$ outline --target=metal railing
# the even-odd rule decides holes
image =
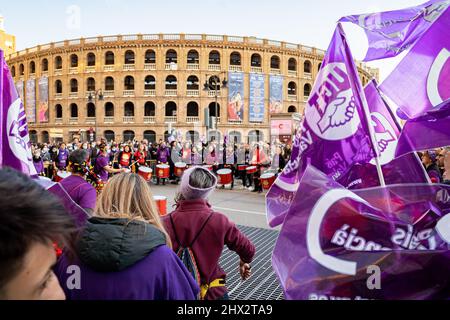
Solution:
[[[156,123],[156,117],[154,116],[144,116],[144,123]]]
[[[166,116],[164,119],[165,123],[177,123],[177,116]]]
[[[196,123],[200,122],[200,118],[198,116],[196,117],[187,117],[186,120],[187,123]]]
[[[134,96],[135,94],[135,90],[124,90],[123,92],[123,96],[126,97]]]
[[[133,116],[124,116],[123,119],[123,123],[134,123],[135,121],[135,117]]]
[[[177,96],[177,89],[166,89],[165,92],[165,96]]]
[[[148,90],[144,90],[144,96],[156,96],[156,90],[154,89],[146,89]]]
[[[236,72],[242,72],[242,66],[238,65],[230,65],[229,67],[229,71]]]
[[[198,97],[200,95],[200,91],[198,90],[187,90],[186,93],[187,96],[194,97]]]
[[[186,66],[186,70],[199,70],[200,68],[198,62],[197,64],[193,64],[189,63]]]
[[[123,67],[123,71],[134,71],[135,69],[135,65],[133,64],[124,64]]]
[[[263,72],[262,67],[251,67],[251,70],[249,70],[253,73],[261,73]]]
[[[156,63],[147,63],[145,64],[144,65],[144,70],[156,70]]]

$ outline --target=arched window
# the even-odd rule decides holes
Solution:
[[[189,76],[187,80],[187,90],[199,90],[199,80],[197,76],[191,75],[193,76]]]
[[[31,61],[29,66],[30,72],[30,74],[35,74],[36,70],[35,66],[35,62],[33,61]]]
[[[304,73],[311,73],[311,62],[308,60],[307,59],[304,63]]]
[[[124,89],[127,90],[133,90],[135,89],[134,78],[133,76],[126,76],[124,82]]]
[[[88,103],[87,106],[87,117],[90,118],[94,118],[96,115],[96,109],[94,103]]]
[[[220,65],[220,53],[218,51],[214,50],[209,53],[209,64],[218,65]]]
[[[242,142],[242,134],[238,131],[231,131],[229,134],[229,139],[231,143],[237,144]]]
[[[74,103],[70,105],[71,118],[78,118],[78,108],[77,104]]]
[[[105,116],[108,117],[114,117],[114,104],[111,102],[107,102],[105,105]]]
[[[91,77],[87,79],[87,86],[86,90],[89,91],[95,91],[96,89],[96,83],[94,78]]]
[[[177,106],[175,102],[170,101],[169,103],[168,101],[165,107],[165,116],[168,117],[172,116],[176,116],[177,112]]]
[[[61,56],[57,56],[55,59],[55,69],[58,70],[62,69],[62,64],[63,64]]]
[[[30,130],[29,133],[29,137],[31,142],[35,144],[38,142],[37,131],[35,130]]]
[[[188,52],[187,59],[187,63],[190,64],[199,64],[199,55],[197,51],[195,50],[191,50]]]
[[[115,135],[114,131],[109,130],[105,130],[107,131],[104,131],[104,136],[107,142],[110,142],[115,140]]]
[[[305,97],[309,97],[311,92],[311,85],[307,83],[307,84],[304,85],[304,95]]]
[[[277,55],[271,57],[271,69],[280,69],[280,59]]]
[[[70,92],[74,93],[78,92],[78,80],[76,79],[71,79],[70,84],[71,91]]]
[[[168,139],[171,135],[172,134],[167,131],[165,131],[164,134],[164,141],[168,141]]]
[[[296,113],[297,111],[296,107],[294,106],[289,106],[288,109],[288,113]]]
[[[318,66],[318,70],[319,72],[322,66],[322,63],[319,63]]]
[[[156,116],[156,106],[154,102],[148,101],[150,102],[146,102],[144,108],[144,116],[148,117],[152,117]]]
[[[56,80],[55,83],[55,92],[58,94],[62,94],[63,88],[62,89],[62,84],[61,80]]]
[[[171,49],[166,52],[166,63],[177,63],[177,52],[174,50]]]
[[[248,137],[248,143],[250,144],[254,142],[258,142],[263,141],[263,139],[264,137],[262,132],[258,130],[253,130],[249,132]]]
[[[190,117],[198,117],[199,115],[199,107],[197,102],[192,102],[194,101],[187,103],[187,116]]]
[[[191,130],[187,132],[186,133],[186,140],[191,142],[194,143],[199,141],[200,140],[200,136],[199,132]]]
[[[111,51],[109,51],[105,53],[105,65],[114,65],[115,63],[115,57],[113,52]]]
[[[296,95],[296,92],[297,86],[295,82],[289,82],[288,85],[288,95]]]
[[[70,57],[70,64],[71,68],[75,68],[78,67],[78,56],[76,54],[72,54]]]
[[[175,76],[171,75],[169,75],[166,79],[165,85],[165,89],[168,90],[176,90],[177,88],[177,78]]]
[[[216,106],[215,102],[213,102],[208,105],[209,110],[209,115],[212,117],[216,117]],[[220,104],[217,104],[217,117],[220,117]]]
[[[15,77],[16,75],[16,70],[15,66],[12,66],[11,69],[11,73],[12,77]]]
[[[43,131],[41,134],[42,143],[48,143],[50,142],[49,135],[48,131]]]
[[[261,57],[260,55],[255,53],[251,57],[251,66],[254,67],[261,67]]]
[[[221,139],[221,133],[219,131],[213,130],[211,130],[207,132],[208,137],[208,141],[214,141],[219,142]]]
[[[123,132],[123,140],[126,142],[131,141],[135,138],[135,134],[134,131],[128,130],[127,130]]]
[[[55,115],[57,119],[62,119],[63,117],[63,109],[61,105],[59,104],[58,103],[55,107]]]
[[[209,83],[209,87],[213,89],[214,91],[216,88],[217,85],[217,90],[220,90],[221,86],[220,79],[219,80],[218,76],[211,76],[208,81]]]
[[[125,59],[124,64],[129,65],[131,65],[135,64],[135,53],[131,50],[127,50],[125,53]]]
[[[25,72],[24,64],[20,64],[19,68],[19,72],[20,76],[23,76]]]
[[[156,63],[156,56],[155,51],[151,50],[147,50],[145,54],[145,63],[147,64],[151,64]]]
[[[294,58],[290,58],[288,61],[288,70],[291,71],[297,71],[297,60]]]
[[[47,60],[46,58],[42,60],[41,64],[41,68],[42,72],[47,72],[48,70],[48,58]]]
[[[145,77],[145,90],[155,90],[156,86],[156,81],[154,76],[150,75]]]
[[[239,66],[241,65],[241,56],[239,52],[232,52],[230,56],[230,65],[234,65]]]
[[[87,54],[87,66],[95,66],[96,64],[96,57],[94,53],[91,52]]]
[[[105,90],[112,91],[114,90],[114,78],[112,77],[106,77],[105,80]]]
[[[133,117],[134,115],[134,104],[131,102],[126,102],[124,106],[124,116],[127,117]]]
[[[155,131],[150,130],[146,130],[145,132],[144,130],[144,139],[145,139],[150,142],[153,143],[157,142],[156,141],[156,135]]]

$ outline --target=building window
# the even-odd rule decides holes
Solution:
[[[16,74],[16,70],[15,66],[12,66],[11,69],[11,73],[12,77],[15,77]]]
[[[78,108],[77,104],[71,104],[70,107],[71,114],[71,118],[78,118]]]
[[[29,66],[30,70],[30,74],[35,74],[36,70],[35,66],[35,62],[33,61],[31,61]]]
[[[96,86],[95,79],[91,77],[87,79],[87,91],[94,91],[96,90]]]
[[[187,116],[190,117],[198,117],[199,115],[199,108],[197,103],[195,102],[189,102],[187,106]]]
[[[41,134],[42,143],[48,143],[50,142],[49,135],[48,131],[43,131]]]
[[[71,68],[75,68],[78,67],[78,56],[74,54],[72,54],[70,58],[71,64],[70,62]]]
[[[197,51],[195,50],[191,50],[188,52],[187,59],[187,63],[190,64],[199,64],[199,55]]]
[[[177,78],[175,76],[171,75],[166,78],[165,89],[168,90],[176,90],[177,88]]]
[[[61,80],[56,80],[55,83],[55,92],[58,94],[62,94],[63,89],[62,88],[62,84]]]
[[[109,130],[105,130],[107,131],[104,131],[104,136],[108,143],[109,142],[114,141],[115,139],[115,135],[114,131]]]
[[[288,111],[288,113],[296,113],[297,111],[296,107],[294,106],[289,106]]]
[[[114,117],[114,104],[111,102],[107,102],[105,105],[105,116],[108,117]]]
[[[198,131],[195,131],[191,130],[187,132],[186,133],[186,140],[192,142],[190,143],[195,143],[199,141],[200,139],[200,135]]]
[[[25,71],[24,66],[24,64],[20,64],[19,68],[19,72],[20,76],[24,76]]]
[[[35,130],[30,130],[29,135],[30,141],[35,144],[38,142],[37,135],[37,131]]]
[[[318,66],[318,70],[319,72],[322,66],[322,63],[319,63]]]
[[[236,131],[233,131],[229,133],[230,142],[234,143],[235,144],[240,144],[242,141],[242,134],[240,132]]]
[[[220,65],[220,55],[218,51],[214,50],[215,51],[211,51],[209,55],[209,64],[216,65]]]
[[[156,133],[154,131],[150,130],[146,130],[145,132],[144,130],[144,139],[145,139],[151,143],[155,143],[156,141]]]
[[[47,59],[43,59],[41,64],[41,68],[42,72],[47,72],[48,70],[48,61]]]
[[[109,51],[107,53],[106,51],[105,58],[105,65],[114,65],[115,63],[115,57],[113,52]]]
[[[219,86],[221,85],[220,80],[217,76],[211,76],[208,81],[209,83],[209,87],[213,90],[220,90],[221,87]]]
[[[309,97],[311,92],[311,85],[307,83],[307,84],[304,85],[304,95],[305,97]]]
[[[232,52],[230,56],[230,65],[240,66],[241,64],[241,56],[239,52]]]
[[[145,90],[155,90],[156,88],[156,81],[154,76],[150,75],[145,77]]]
[[[96,109],[94,104],[92,103],[88,103],[87,106],[87,116],[88,118],[92,118],[96,117]]]
[[[145,63],[147,64],[151,64],[156,63],[156,56],[155,51],[151,50],[147,50],[145,54]]]
[[[212,117],[216,117],[216,104],[215,102],[213,102],[208,105],[209,110],[209,115]],[[220,117],[221,110],[220,109],[220,105],[221,104],[217,103],[217,117]]]
[[[124,63],[127,65],[131,65],[135,64],[135,53],[133,51],[129,50],[127,51],[126,51],[125,55],[125,59]]]
[[[125,142],[129,142],[133,141],[134,137],[135,139],[135,135],[134,131],[128,130],[127,130],[123,132],[123,139]]]
[[[297,71],[297,62],[295,58],[290,58],[288,61],[288,70],[291,71]]]
[[[144,116],[148,117],[152,117],[156,116],[156,106],[154,102],[148,101],[150,102],[146,102],[144,108]]]
[[[176,51],[171,49],[166,52],[166,63],[177,63],[177,53]]]
[[[304,63],[304,73],[311,73],[311,62],[308,60],[307,59]]]
[[[87,58],[87,66],[95,66],[96,64],[96,58],[95,54],[91,52],[92,53],[88,53]]]
[[[280,59],[277,55],[271,57],[271,69],[280,69]]]
[[[114,78],[112,77],[106,77],[105,80],[105,90],[109,91],[113,91],[114,89]]]
[[[288,85],[288,95],[296,95],[296,92],[297,86],[295,82],[289,82]]]
[[[174,102],[171,101],[167,103],[165,107],[165,116],[167,117],[176,116],[177,114],[177,106],[175,102]]]
[[[58,70],[62,69],[62,62],[63,64],[61,56],[57,56],[55,59],[55,69]]]
[[[124,116],[129,117],[133,117],[134,115],[134,104],[131,102],[126,102],[124,106]]]
[[[58,119],[62,119],[63,117],[63,109],[61,105],[59,104],[58,103],[55,107],[55,112],[57,120]]]
[[[258,130],[253,130],[249,132],[248,137],[248,143],[251,144],[254,142],[258,142],[263,141],[264,136],[262,132]]]
[[[258,54],[253,54],[251,57],[251,67],[261,67],[261,56]]]
[[[71,90],[70,92],[74,93],[78,92],[78,80],[76,79],[71,79],[70,84]]]
[[[124,85],[125,90],[134,90],[135,88],[134,82],[134,78],[132,76],[128,76],[125,78]]]
[[[187,80],[187,90],[199,90],[199,80],[197,76],[191,75],[193,76],[189,76]]]

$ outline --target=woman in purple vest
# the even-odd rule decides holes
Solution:
[[[68,163],[69,152],[66,148],[66,144],[65,143],[61,143],[58,153],[57,160],[57,168],[62,171],[65,171]]]

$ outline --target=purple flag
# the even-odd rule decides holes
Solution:
[[[403,155],[415,151],[427,150],[450,145],[450,99],[449,99],[432,110],[416,118],[407,121],[403,128],[401,135],[399,139],[396,151],[396,156]]]
[[[440,104],[450,98],[450,11],[448,8],[433,24],[424,34],[421,38],[411,49],[405,57],[396,68],[380,86],[380,90],[388,96],[399,108],[401,112],[396,112],[402,117],[414,118]]]
[[[386,299],[450,299],[450,252],[448,245],[450,241],[450,186],[426,184],[406,184],[351,191],[341,186],[313,167],[308,167],[303,176],[294,202],[285,220],[272,256],[272,264],[283,288],[287,299],[337,300]]]
[[[8,166],[13,168],[28,175],[37,175],[32,159],[31,146],[25,110],[23,104],[18,94],[8,67],[4,58],[3,51],[0,50],[0,140],[0,167]]]
[[[450,4],[450,0],[432,0],[418,6],[392,11],[367,14],[354,15],[341,18],[340,22],[351,22],[363,28],[368,38],[369,46],[364,61],[368,61],[396,56],[413,45],[443,12],[447,9]]]

